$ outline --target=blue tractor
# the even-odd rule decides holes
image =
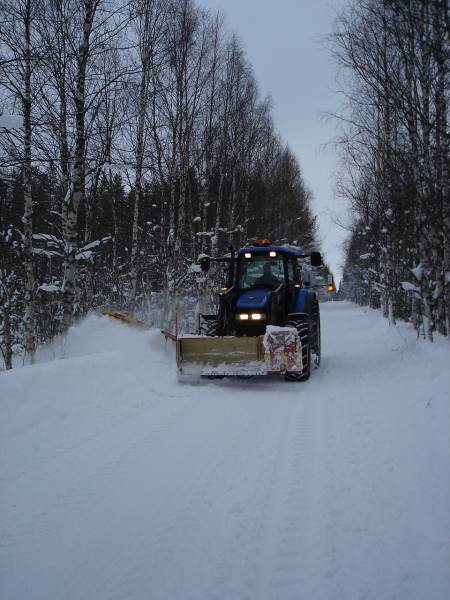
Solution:
[[[218,314],[200,315],[198,335],[194,338],[185,337],[181,339],[177,349],[178,366],[185,370],[187,363],[201,365],[202,374],[215,375],[283,373],[287,380],[298,381],[309,379],[312,361],[319,366],[321,353],[319,304],[316,293],[309,285],[310,277],[304,277],[306,258],[313,268],[323,263],[319,252],[306,253],[300,247],[285,245],[273,245],[267,240],[256,240],[250,245],[220,258],[200,257],[199,261],[202,271],[208,271],[213,261],[227,263],[227,283],[219,293]]]

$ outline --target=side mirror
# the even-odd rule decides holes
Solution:
[[[311,266],[316,267],[320,267],[322,264],[322,258],[320,252],[311,252],[310,256]]]
[[[199,258],[199,263],[202,271],[205,272],[209,271],[211,264],[211,260],[209,256],[201,256],[203,257]]]

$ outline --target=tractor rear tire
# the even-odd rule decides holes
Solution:
[[[314,363],[317,369],[320,365],[321,357],[321,334],[320,319],[320,315],[318,315],[317,318],[316,334],[314,342],[311,346],[311,350],[314,357]]]
[[[296,328],[300,339],[302,350],[302,358],[303,368],[301,372],[295,372],[291,371],[285,373],[285,381],[295,381],[293,382],[306,381],[310,376],[311,360],[310,327],[310,320],[308,315],[301,315],[292,318],[286,323],[286,327],[291,327]]]

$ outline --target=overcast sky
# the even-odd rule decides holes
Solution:
[[[330,215],[345,216],[345,203],[334,195],[336,160],[334,149],[323,147],[335,137],[335,125],[320,118],[323,112],[338,108],[340,100],[334,92],[335,82],[334,66],[328,53],[319,43],[320,37],[331,32],[336,12],[345,4],[345,0],[197,0],[201,6],[220,10],[225,15],[228,29],[238,33],[253,67],[262,95],[270,94],[273,101],[275,126],[297,156],[306,182],[314,194],[313,209],[320,221],[320,236],[325,257],[338,279],[342,258],[341,245],[346,233],[335,224]]]

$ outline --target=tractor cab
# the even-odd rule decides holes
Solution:
[[[230,262],[228,288],[221,294],[217,334],[222,335],[262,335],[268,325],[284,326],[290,314],[301,312],[305,312],[305,302],[311,293],[302,288],[300,259],[309,256],[313,265],[321,264],[320,253],[305,254],[299,247],[273,245],[266,240],[258,240],[251,246],[240,249]]]

